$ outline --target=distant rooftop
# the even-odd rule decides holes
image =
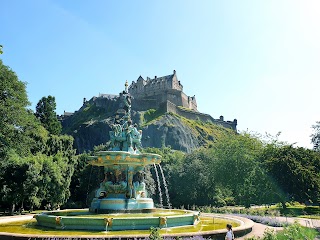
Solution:
[[[71,116],[75,113],[73,112],[67,112],[65,110],[63,115],[66,116]]]

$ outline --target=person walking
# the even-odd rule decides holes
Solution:
[[[234,240],[235,239],[234,236],[232,229],[232,225],[230,224],[228,224],[226,225],[227,231],[226,235],[225,240]]]

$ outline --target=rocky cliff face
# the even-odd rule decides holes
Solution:
[[[143,130],[142,141],[142,147],[155,147],[160,148],[164,146],[171,146],[172,149],[180,150],[186,152],[190,152],[199,147],[212,144],[214,140],[223,134],[233,134],[233,131],[209,122],[202,122],[198,120],[190,120],[175,114],[167,113],[160,115],[153,111],[153,115],[148,112],[143,112],[135,111],[133,107],[132,114],[133,122],[138,124],[139,128]],[[88,102],[72,116],[69,117],[62,122],[64,133],[72,135],[75,140],[75,147],[79,153],[91,150],[97,145],[104,144],[110,140],[109,131],[111,130],[110,125],[113,121],[113,117],[118,107],[117,99],[105,99],[104,101],[92,99]]]
[[[187,152],[191,152],[192,150],[200,147],[201,143],[192,130],[188,125],[184,124],[178,116],[171,114],[165,114],[159,118],[151,123],[147,125],[142,128],[143,133],[142,142],[143,147],[153,147],[160,148],[164,146],[171,146],[171,148]]]

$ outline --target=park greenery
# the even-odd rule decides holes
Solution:
[[[283,231],[276,232],[273,230],[267,230],[264,234],[262,238],[258,238],[254,237],[250,238],[247,238],[247,240],[286,240],[290,239],[301,240],[312,240],[316,239],[318,232],[314,229],[304,227],[297,223],[284,227]]]
[[[262,141],[258,137],[245,133],[241,134],[227,135],[208,148],[202,148],[190,154],[184,154],[167,148],[161,149],[146,149],[164,156],[163,165],[169,184],[171,196],[171,200],[175,206],[198,205],[196,206],[212,205],[216,207],[221,207],[227,205],[243,205],[248,207],[252,204],[268,204],[281,202],[283,208],[287,208],[286,202],[295,200],[307,204],[319,204],[319,193],[320,187],[319,170],[320,157],[317,152],[303,148],[299,148],[272,140],[268,142]]]
[[[1,208],[8,208],[12,213],[18,208],[23,209],[26,207],[30,209],[42,207],[49,201],[52,206],[56,206],[64,204],[70,196],[70,192],[69,188],[75,165],[77,161],[76,153],[73,147],[73,137],[65,135],[59,135],[59,130],[55,130],[54,127],[59,128],[59,124],[56,119],[52,118],[43,119],[35,114],[28,108],[29,103],[26,91],[26,84],[20,81],[15,73],[0,60],[0,197],[0,202]],[[54,98],[50,96],[41,100],[50,99],[52,108],[41,109],[45,115],[56,116],[55,111],[55,102]],[[52,126],[51,122],[56,122]]]
[[[290,209],[288,202],[297,201],[306,205],[320,205],[320,154],[318,148],[312,150],[299,147],[278,141],[276,137],[265,137],[247,132],[236,133],[211,123],[198,120],[191,120],[180,117],[181,122],[202,133],[203,141],[207,141],[204,147],[200,148],[189,154],[174,150],[167,146],[160,148],[148,148],[143,151],[160,154],[164,158],[162,164],[168,184],[171,201],[174,207],[209,209],[212,213],[219,207],[240,205],[248,208],[253,204],[258,205],[280,203],[279,209],[284,213]],[[26,83],[21,82],[15,73],[0,60],[0,208],[7,209],[13,212],[18,208],[36,209],[42,208],[49,202],[54,207],[87,207],[95,189],[103,178],[104,170],[100,167],[94,167],[87,164],[87,156],[92,154],[96,151],[108,149],[108,143],[98,146],[91,152],[76,155],[76,151],[73,146],[73,138],[68,135],[61,135],[61,125],[57,119],[55,111],[56,105],[54,96],[43,97],[39,100],[35,112],[29,109],[29,103],[26,91]],[[156,174],[152,168],[147,168],[146,173],[146,184],[150,194],[154,196],[156,202],[158,192],[152,176]],[[149,123],[154,118],[159,116],[155,110],[151,110],[144,114],[144,124]],[[320,134],[320,122],[314,126],[315,132],[311,139],[315,144]],[[307,214],[319,214],[318,210],[311,211]]]

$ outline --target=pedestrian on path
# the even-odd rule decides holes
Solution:
[[[228,231],[227,231],[225,239],[228,240],[234,240],[234,235],[232,229],[232,225],[231,224],[227,224],[226,227]]]

